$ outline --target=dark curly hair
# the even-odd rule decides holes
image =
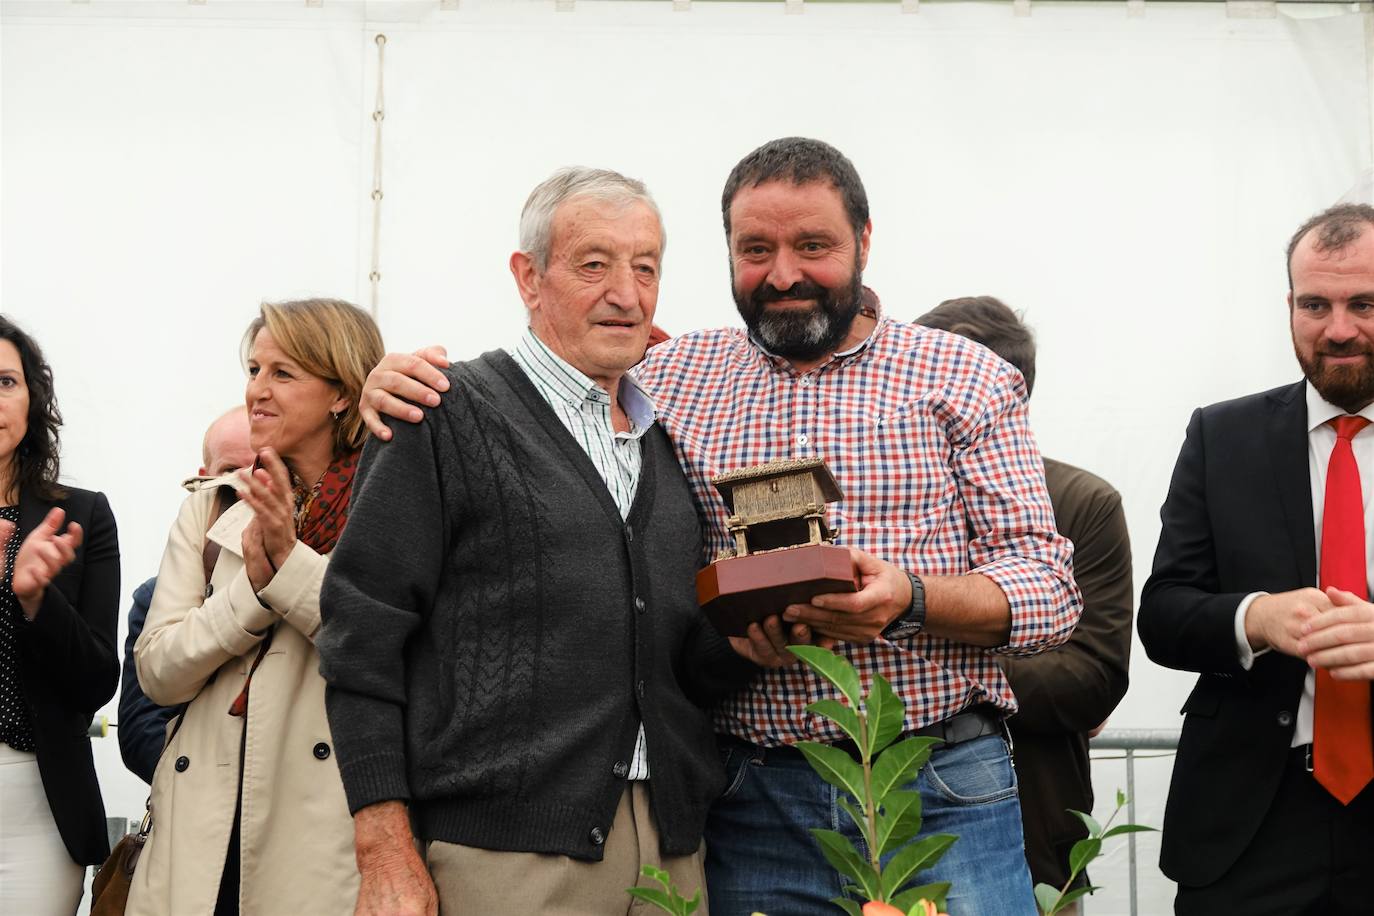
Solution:
[[[56,400],[51,371],[37,343],[7,316],[0,313],[0,340],[9,341],[18,351],[29,396],[26,434],[11,459],[13,472],[12,483],[18,493],[31,493],[46,501],[63,498],[65,491],[58,485],[59,469],[59,431],[62,419]]]

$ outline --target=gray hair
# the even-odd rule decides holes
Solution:
[[[616,204],[626,205],[641,201],[652,210],[660,226],[660,255],[666,246],[666,231],[659,208],[643,182],[625,176],[615,171],[578,166],[561,168],[534,189],[529,196],[522,210],[519,227],[519,242],[521,250],[532,257],[539,272],[547,268],[552,242],[552,223],[557,208],[564,202],[575,197],[590,197]]]

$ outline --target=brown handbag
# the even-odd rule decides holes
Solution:
[[[117,842],[108,858],[96,873],[91,886],[92,902],[90,916],[122,916],[125,911],[135,869],[151,826],[151,814],[150,809],[145,815],[138,831],[124,836]]]
[[[135,870],[152,826],[151,795],[145,804],[145,813],[137,832],[127,834],[116,843],[107,859],[97,870],[92,882],[90,916],[124,916]],[[221,487],[211,511],[210,526],[236,500],[233,492]],[[207,539],[203,554],[205,578],[208,585],[219,554],[219,545]],[[184,719],[189,702],[181,710],[164,747],[170,746]],[[211,590],[207,587],[207,598]]]

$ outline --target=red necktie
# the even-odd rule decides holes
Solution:
[[[1364,681],[1335,681],[1325,669],[1317,669],[1314,716],[1313,772],[1315,779],[1343,804],[1349,804],[1374,777],[1374,737],[1371,733],[1371,685]],[[1328,464],[1323,515],[1320,572],[1320,587],[1334,586],[1367,600],[1368,596],[1364,512],[1359,474],[1350,439],[1371,422],[1359,416],[1343,416],[1330,421],[1338,436]]]

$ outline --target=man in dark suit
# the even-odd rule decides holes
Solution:
[[[1001,659],[1020,708],[1007,722],[1013,738],[1028,861],[1034,882],[1063,887],[1069,876],[1068,856],[1073,843],[1087,835],[1086,826],[1066,809],[1091,812],[1094,800],[1088,750],[1088,738],[1107,718],[1127,691],[1133,595],[1130,541],[1120,496],[1110,484],[1087,471],[1050,459],[1044,459],[1046,482],[1059,533],[1074,542],[1074,574],[1083,596],[1083,615],[1068,643],[1034,657]],[[1035,342],[1032,333],[1009,307],[994,297],[982,296],[947,300],[915,322],[955,333],[983,344],[1020,371],[1031,393],[1035,378]],[[1082,874],[1076,886],[1087,883]]]
[[[1371,736],[1369,680],[1374,676],[1374,606],[1367,601],[1374,460],[1374,405],[1374,207],[1340,204],[1301,226],[1288,245],[1292,339],[1306,381],[1194,411],[1162,512],[1162,529],[1152,574],[1142,593],[1138,632],[1150,657],[1161,664],[1201,674],[1183,709],[1186,715],[1165,815],[1160,867],[1180,885],[1175,906],[1179,914],[1367,914],[1374,847],[1374,741]]]

